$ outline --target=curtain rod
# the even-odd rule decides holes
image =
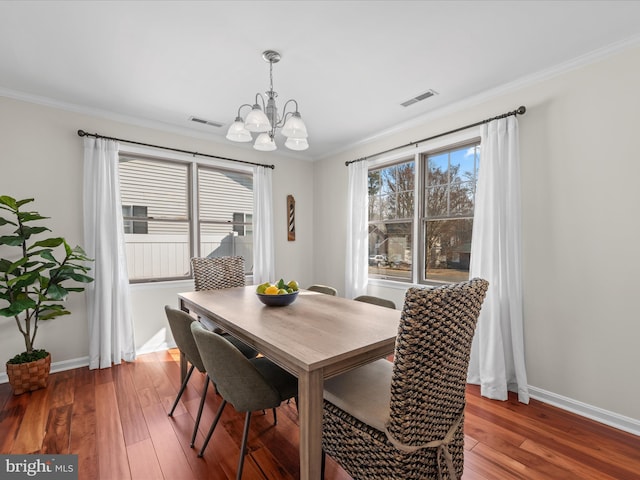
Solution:
[[[268,168],[275,169],[274,165],[256,163],[248,161],[235,159],[185,150],[174,148],[150,144],[118,138],[105,136],[95,133],[88,133],[82,130],[78,130],[77,133],[80,137],[89,137],[106,139],[132,144],[155,148],[192,155],[195,157],[196,155],[204,157],[219,159],[224,160],[241,163]]]
[[[494,120],[505,118],[509,116],[522,115],[526,112],[526,106],[521,106],[513,111],[509,112],[487,119],[461,127],[442,133],[403,145],[391,148],[387,150],[378,153],[353,160],[345,161],[345,166],[349,166],[350,164],[366,160],[371,157],[384,154],[403,148],[414,145],[418,145],[420,143],[431,140],[477,126],[487,123]]]

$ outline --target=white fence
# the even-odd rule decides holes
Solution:
[[[125,234],[126,252],[129,279],[134,280],[181,277],[190,275],[190,258],[189,239],[187,235],[173,234],[143,234]],[[247,274],[252,271],[253,258],[252,251],[252,236],[227,235],[223,237],[205,236],[201,239],[201,256],[218,256],[239,255],[244,257]]]

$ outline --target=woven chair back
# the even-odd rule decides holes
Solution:
[[[245,286],[245,271],[244,258],[240,256],[226,256],[224,257],[196,257],[191,259],[192,268],[195,288],[196,291],[207,290]]]
[[[388,432],[405,445],[420,445],[443,438],[457,418],[462,416],[465,403],[465,392],[471,345],[478,317],[489,283],[482,279],[474,279],[470,281],[431,289],[409,288],[406,292],[396,345],[391,388],[391,406]],[[463,429],[459,428],[457,435],[461,449]]]

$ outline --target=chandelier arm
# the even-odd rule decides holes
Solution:
[[[258,98],[260,98],[262,104],[263,110],[264,111],[266,111],[266,105],[263,97],[259,92],[257,93],[256,94],[256,99],[255,104],[258,104]]]
[[[237,117],[240,117],[241,110],[243,107],[247,107],[252,108],[252,105],[248,104],[242,104],[238,109],[238,113]]]
[[[282,116],[278,122],[277,125],[279,127],[283,126],[290,115],[291,115],[298,112],[298,104],[296,100],[294,99],[289,99],[284,105],[282,111]],[[295,111],[291,111],[287,112],[287,107],[292,101],[295,105]]]

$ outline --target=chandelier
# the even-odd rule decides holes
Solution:
[[[270,81],[270,89],[266,92],[267,97],[266,104],[264,98],[260,93],[256,93],[254,105],[244,104],[239,107],[237,116],[229,128],[226,136],[228,140],[239,142],[248,142],[253,140],[252,133],[258,133],[253,146],[256,150],[265,151],[272,151],[277,149],[274,137],[277,129],[281,128],[281,134],[287,138],[284,145],[289,149],[299,151],[306,150],[309,146],[307,139],[308,135],[306,127],[298,110],[298,102],[292,98],[284,104],[281,117],[279,117],[275,99],[278,93],[273,90],[273,64],[279,62],[281,57],[277,51],[267,50],[262,53],[263,59],[269,63]],[[244,121],[241,115],[241,111],[245,107],[251,108]],[[291,104],[295,105],[295,111],[287,111],[287,107]]]

